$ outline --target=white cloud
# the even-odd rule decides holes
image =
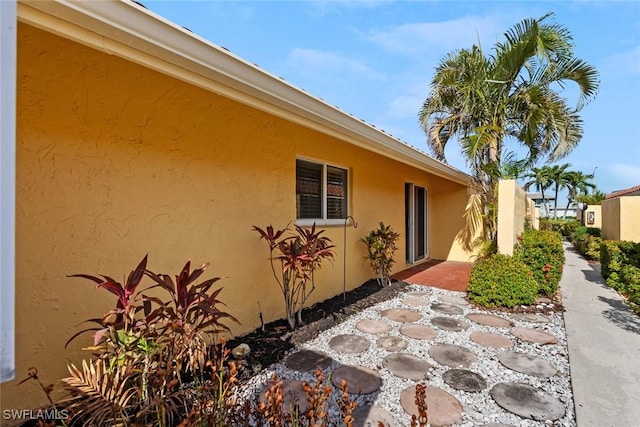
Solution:
[[[383,78],[384,75],[372,69],[365,64],[359,61],[337,53],[324,52],[312,49],[295,48],[291,50],[285,61],[286,65],[297,69],[303,72],[317,74],[325,72],[338,73],[346,73],[355,74],[368,79],[376,79]]]
[[[505,25],[497,17],[464,17],[460,19],[438,22],[409,23],[397,26],[385,31],[375,31],[366,36],[369,40],[389,50],[404,54],[414,54],[438,48],[448,51],[462,47],[469,47],[473,44],[477,44],[479,40],[485,50],[491,49],[497,40],[501,38]]]

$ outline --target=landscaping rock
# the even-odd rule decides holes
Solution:
[[[514,344],[512,340],[502,335],[492,333],[476,331],[470,334],[470,339],[478,344],[489,347],[498,348],[508,348],[513,347]]]
[[[510,327],[514,326],[513,322],[498,316],[490,315],[492,314],[476,313],[471,313],[466,316],[469,320],[471,320],[482,325],[494,327]]]
[[[379,427],[381,422],[382,427],[397,427],[397,424],[391,413],[377,406],[365,405],[358,405],[352,414],[355,419],[353,426],[356,427]]]

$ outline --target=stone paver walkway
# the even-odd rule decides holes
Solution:
[[[379,420],[386,426],[404,427],[417,410],[415,402],[415,384],[422,383],[427,387],[428,414],[431,425],[487,425],[494,423],[505,425],[539,425],[538,420],[553,422],[565,416],[565,403],[541,386],[553,377],[568,375],[538,356],[527,352],[527,348],[548,348],[550,352],[562,353],[564,343],[548,331],[549,318],[544,316],[527,316],[517,319],[513,314],[482,311],[469,305],[463,293],[456,295],[428,289],[424,291],[410,291],[400,295],[392,308],[366,309],[360,317],[352,320],[352,326],[326,331],[323,343],[317,350],[302,349],[290,355],[284,365],[299,373],[321,368],[336,388],[344,378],[358,404],[364,408],[358,411],[360,419],[356,425],[376,425]],[[480,394],[495,407],[490,417],[480,416],[469,405],[468,394]],[[377,403],[379,396],[392,397],[401,412],[389,411],[389,405]],[[303,401],[305,397],[296,383],[289,387],[292,394],[289,399]],[[481,366],[489,360],[494,361],[494,370],[507,372],[496,377]],[[333,363],[327,367],[326,357],[333,353]]]
[[[301,379],[314,381],[310,373],[319,366],[336,386],[341,379],[348,378],[350,391],[358,403],[355,426],[404,427],[417,409],[414,400],[416,383],[425,383],[430,424],[492,427],[561,425],[585,427],[598,426],[636,426],[640,417],[640,317],[630,311],[616,292],[607,287],[598,270],[565,245],[566,262],[561,287],[565,311],[563,315],[565,327],[559,337],[550,332],[552,323],[558,327],[558,315],[498,313],[469,307],[464,294],[415,287],[399,296],[401,303],[388,304],[376,312],[369,310],[350,326],[339,325],[323,334],[328,336],[305,343],[314,349],[300,349],[288,357],[283,365],[292,375],[277,369],[287,391],[286,401],[306,405]],[[427,269],[420,267],[402,273],[408,282],[412,277],[432,282],[438,275],[449,278],[436,287],[452,290],[465,286],[469,265],[450,263],[434,263]],[[559,355],[562,366],[554,366],[545,355]],[[480,404],[469,398],[481,395]],[[453,269],[459,270],[457,275],[447,275]],[[478,413],[490,407],[489,415]],[[568,353],[570,376],[566,362]]]

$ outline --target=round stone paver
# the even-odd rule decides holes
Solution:
[[[414,339],[424,340],[428,339],[432,339],[437,336],[437,332],[433,329],[429,327],[424,325],[412,324],[404,324],[400,329],[401,334]]]
[[[331,381],[335,387],[339,387],[343,378],[347,383],[349,392],[356,394],[368,394],[379,390],[382,384],[382,380],[377,372],[369,368],[362,366],[344,366],[335,370],[331,375]]]
[[[486,380],[480,375],[474,372],[463,369],[451,369],[443,374],[443,379],[447,384],[456,389],[471,392],[478,392],[485,389],[487,386]]]
[[[397,425],[392,415],[384,409],[377,406],[365,405],[358,405],[353,413],[354,420],[353,427],[379,427],[380,423],[384,427],[396,427]]]
[[[451,295],[443,295],[439,297],[439,301],[444,303],[457,305],[462,306],[467,306],[469,305],[468,301],[467,301],[462,297]]]
[[[431,305],[431,307],[434,311],[444,314],[451,315],[458,315],[463,314],[463,310],[461,307],[454,305],[443,303],[435,303]]]
[[[397,351],[401,351],[407,347],[407,342],[401,338],[396,336],[382,336],[377,341],[377,346],[381,347],[390,352]]]
[[[405,296],[409,297],[424,298],[429,298],[431,294],[430,292],[422,291],[410,291],[405,293]]]
[[[341,353],[348,354],[354,354],[361,353],[367,350],[369,346],[369,341],[365,338],[360,336],[349,334],[344,334],[342,335],[338,335],[334,337],[329,341],[328,345],[334,350]]]
[[[282,407],[285,413],[288,414],[292,411],[297,404],[300,413],[306,412],[308,408],[308,403],[302,381],[292,380],[282,380],[282,394],[284,399]],[[266,394],[272,385],[269,385],[264,388],[259,397],[260,402],[266,402]]]
[[[390,325],[382,321],[370,319],[365,319],[360,321],[356,325],[356,329],[366,333],[373,334],[382,334],[387,332],[391,329]]]
[[[492,333],[475,331],[469,335],[470,339],[480,345],[489,347],[498,348],[511,348],[514,344],[512,340],[502,335]]]
[[[511,327],[515,325],[510,321],[501,317],[493,315],[481,313],[469,313],[466,317],[470,320],[475,322],[486,326],[497,327]]]
[[[554,344],[558,343],[558,338],[548,333],[534,329],[517,327],[515,327],[510,330],[513,335],[525,341],[531,342],[539,344]]]
[[[290,369],[301,372],[306,372],[313,371],[317,368],[324,369],[330,365],[332,360],[329,356],[319,351],[309,350],[305,349],[292,354],[285,359],[285,365]]]
[[[452,331],[462,331],[468,329],[469,325],[465,322],[454,318],[446,317],[435,317],[431,319],[431,323],[435,326],[441,329]]]
[[[407,297],[402,300],[403,304],[413,306],[420,307],[424,306],[428,306],[432,303],[429,299],[416,297]]]
[[[498,405],[506,410],[524,418],[528,418],[540,421],[552,420],[557,420],[565,415],[565,408],[562,402],[542,390],[523,383],[499,383],[491,388],[490,393],[492,397]]]
[[[513,318],[517,320],[533,323],[547,323],[550,321],[548,317],[539,314],[527,313],[519,313],[513,315]]]
[[[420,313],[413,310],[403,309],[389,309],[381,311],[381,315],[391,320],[404,323],[418,321],[421,317]]]
[[[426,401],[429,424],[432,426],[448,426],[458,423],[462,418],[462,405],[454,396],[439,388],[431,386],[425,386]],[[403,391],[400,398],[400,402],[404,410],[410,415],[418,415],[418,408],[415,402],[416,387],[412,386]]]
[[[406,353],[393,353],[383,358],[382,365],[397,377],[419,381],[428,378],[429,371],[432,367],[432,365],[416,356]]]
[[[547,378],[556,375],[557,371],[549,362],[537,356],[519,352],[503,352],[498,355],[498,358],[501,363],[508,368],[518,372],[539,377]]]
[[[458,345],[446,344],[438,344],[430,347],[428,351],[430,356],[437,362],[443,365],[456,368],[461,367],[469,367],[477,358],[473,352],[466,348]]]

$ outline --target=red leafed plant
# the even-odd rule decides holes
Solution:
[[[321,235],[325,230],[317,230],[315,223],[309,230],[295,225],[295,234],[287,227],[281,230],[276,230],[270,225],[264,230],[254,225],[253,230],[260,234],[260,238],[266,240],[269,246],[270,262],[273,274],[283,294],[287,319],[291,329],[295,329],[296,324],[302,325],[301,313],[306,301],[315,288],[315,282],[314,273],[320,269],[324,260],[334,258],[333,247],[330,239]]]
[[[223,303],[217,298],[222,288],[212,289],[219,277],[196,283],[209,265],[205,264],[191,271],[191,261],[187,262],[175,279],[165,274],[157,274],[147,269],[147,256],[134,268],[123,285],[106,275],[97,276],[78,274],[70,276],[88,279],[118,297],[116,306],[99,319],[89,319],[100,326],[79,331],[66,344],[83,332],[94,330],[94,344],[89,348],[97,358],[83,362],[81,369],[71,365],[69,369],[71,376],[63,380],[71,397],[64,402],[73,412],[77,422],[101,425],[120,424],[124,419],[136,423],[160,425],[169,425],[189,407],[197,403],[197,390],[208,390],[213,380],[207,358],[207,344],[205,334],[216,334],[230,329],[221,321],[225,318],[238,322],[234,317],[218,308]],[[168,300],[143,294],[152,288],[160,288],[169,294]],[[145,276],[152,280],[152,285],[141,292],[138,288]],[[195,393],[184,386],[187,382],[191,385],[200,384]]]

